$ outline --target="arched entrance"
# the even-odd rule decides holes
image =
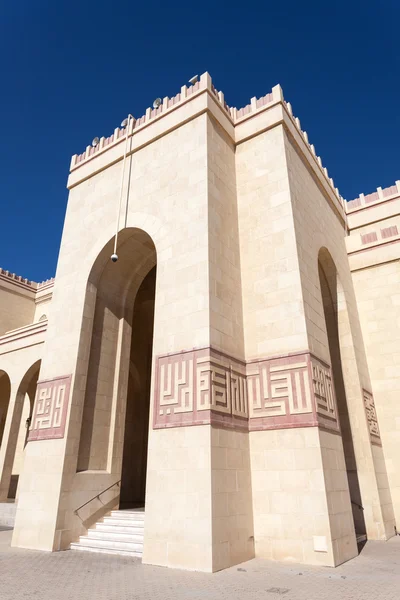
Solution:
[[[21,405],[20,409],[21,411],[18,430],[15,447],[15,453],[12,468],[8,498],[14,500],[17,496],[17,492],[19,479],[23,469],[25,453],[25,449],[29,432],[29,426],[31,421],[36,393],[37,383],[39,377],[40,367],[40,360],[31,367],[22,380],[17,396]]]
[[[149,418],[156,271],[156,252],[152,240],[144,231],[132,228],[123,230],[119,235],[118,259],[116,263],[111,262],[112,240],[102,251],[96,260],[89,278],[85,313],[93,315],[91,330],[84,341],[90,348],[87,364],[87,375],[77,467],[78,472],[95,471],[119,475],[121,479],[121,507],[130,507],[144,504]]]
[[[341,345],[341,335],[345,334],[347,318],[345,313],[347,309],[343,290],[337,274],[336,267],[332,258],[327,249],[323,248],[319,251],[318,261],[319,277],[331,362],[342,439],[350,497],[353,515],[354,526],[357,536],[366,535],[366,526],[362,506],[361,494],[352,433],[349,415],[349,410],[344,381]]]
[[[30,420],[32,415],[41,361],[39,360],[30,367],[23,377],[17,391],[14,402],[10,403],[9,408],[12,412],[10,416],[11,420],[9,431],[3,431],[4,459],[2,473],[0,473],[0,495],[1,501],[10,500],[14,500],[17,496],[17,491],[20,475],[23,469],[24,458]]]
[[[0,447],[1,445],[4,431],[6,420],[10,397],[11,389],[10,379],[5,371],[0,370]]]
[[[121,480],[120,508],[128,508],[144,505],[147,461],[147,453],[150,401],[152,352],[156,271],[155,266],[145,278],[138,291],[134,306],[132,322],[132,337],[129,368],[129,376],[126,411],[122,469]]]

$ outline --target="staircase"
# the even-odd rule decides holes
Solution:
[[[142,557],[143,550],[144,530],[144,508],[136,508],[138,509],[120,510],[112,511],[96,524],[94,528],[89,529],[86,536],[80,536],[79,542],[75,543],[71,543],[70,548],[73,550],[94,552],[123,555],[134,557]]]

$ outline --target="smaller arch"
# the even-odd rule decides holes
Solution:
[[[28,426],[32,416],[38,378],[40,372],[41,360],[37,360],[25,373],[21,380],[16,394],[10,430],[7,443],[8,467],[7,475],[8,495],[8,499],[15,499],[17,495],[17,491],[19,480],[23,467],[24,450],[26,446],[29,430]]]
[[[25,373],[18,387],[17,396],[19,395],[28,393],[30,386],[33,380],[35,385],[36,386],[39,375],[41,363],[41,358],[31,365],[31,366]]]
[[[10,398],[11,392],[11,383],[10,379],[8,375],[4,370],[0,370],[0,447],[1,445],[6,421]]]
[[[47,317],[47,316],[48,315],[44,314],[39,318],[39,322],[42,322],[48,320]]]

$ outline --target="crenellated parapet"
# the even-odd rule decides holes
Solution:
[[[132,135],[160,117],[174,110],[201,92],[207,90],[209,90],[217,100],[230,117],[231,110],[224,100],[224,95],[215,88],[208,73],[204,73],[193,85],[181,87],[181,91],[171,98],[164,97],[159,107],[155,108],[148,107],[145,112],[141,117],[131,119],[128,134]],[[74,155],[71,160],[71,170],[90,158],[119,143],[126,135],[126,128],[121,128],[117,127],[111,135],[107,137],[101,137],[99,143],[95,146],[88,145],[84,153],[78,155]]]
[[[174,97],[164,97],[159,107],[155,108],[147,108],[144,115],[139,118],[132,118],[129,125],[129,132],[124,128],[117,127],[109,137],[101,137],[97,146],[88,145],[84,153],[74,155],[71,160],[71,172],[95,158],[116,147],[126,138],[126,133],[130,137],[134,137],[146,129],[150,125],[159,121],[168,115],[204,94],[208,94],[217,104],[233,130],[246,121],[280,104],[284,107],[285,117],[281,116],[281,120],[288,118],[303,140],[310,155],[309,159],[315,169],[319,171],[321,176],[336,198],[337,209],[342,213],[345,202],[339,192],[322,161],[320,156],[316,153],[314,145],[309,142],[307,132],[302,130],[300,120],[293,115],[291,104],[284,100],[282,89],[280,85],[274,86],[271,92],[259,98],[252,97],[249,104],[239,109],[228,105],[223,92],[216,89],[209,74],[205,72],[194,84],[187,86],[182,86],[180,91]]]
[[[351,269],[356,270],[370,266],[400,259],[400,181],[396,181],[395,185],[384,188],[378,187],[377,191],[366,195],[362,194],[357,198],[347,203],[346,207],[349,235],[346,239],[346,243]]]
[[[32,286],[32,288],[34,288],[36,284],[32,282],[26,278],[24,278],[0,267],[0,275],[10,279],[11,280],[15,282],[21,283],[27,286]]]
[[[359,210],[365,207],[373,206],[377,203],[384,202],[395,198],[400,195],[400,181],[396,181],[394,185],[384,188],[378,187],[376,192],[373,192],[367,195],[361,194],[356,198],[346,203],[346,211],[348,214]]]
[[[56,278],[51,278],[38,283],[37,284],[37,289],[39,290],[45,287],[49,287],[54,285],[55,279]]]
[[[208,90],[217,101],[228,117],[234,123],[238,122],[245,117],[252,115],[259,109],[277,100],[273,92],[267,94],[260,98],[252,98],[250,104],[240,109],[234,107],[230,107],[225,100],[224,93],[216,89],[208,73],[203,73],[197,82],[189,86],[182,86],[181,91],[171,98],[165,96],[161,104],[158,108],[154,108],[148,107],[145,112],[141,117],[131,119],[129,135],[133,134],[156,119],[177,108],[200,93]],[[88,145],[84,153],[74,155],[71,160],[71,169],[97,154],[100,153],[109,147],[118,143],[126,136],[126,128],[121,128],[117,127],[111,135],[107,137],[101,137],[99,143],[95,146]]]
[[[54,284],[55,279],[51,278],[44,281],[38,283],[30,280],[7,270],[0,267],[0,278],[4,281],[8,281],[33,292],[35,292],[52,287]]]
[[[323,165],[321,157],[317,154],[314,145],[309,142],[308,135],[306,131],[301,128],[300,118],[294,116],[291,104],[282,99],[292,122],[295,126],[303,139],[313,158],[313,159],[321,173],[323,174],[324,178],[334,193],[338,201],[343,208],[346,203],[336,186],[335,188],[334,180],[329,176],[328,169]]]

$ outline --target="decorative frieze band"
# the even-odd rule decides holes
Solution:
[[[217,423],[231,427],[247,428],[248,410],[245,363],[238,361],[210,348],[206,348],[157,358],[156,365],[155,405],[154,414],[154,428],[171,427],[186,425]]]
[[[363,396],[368,425],[371,443],[378,445],[381,445],[381,441],[380,434],[377,417],[373,395],[367,390],[363,389]]]
[[[28,440],[29,441],[48,439],[58,439],[64,437],[68,407],[71,379],[70,375],[47,380],[39,381],[37,385],[36,395]]]
[[[330,367],[309,353],[304,353],[295,355],[261,360],[247,364],[247,377],[250,412],[249,430],[284,428],[321,425],[326,428],[339,430],[335,398]]]
[[[313,426],[318,426],[339,431],[335,398],[330,367],[307,352],[289,356],[253,361],[247,364],[211,348],[205,348],[176,354],[158,357],[156,361],[155,400],[153,427],[160,428],[200,424],[217,424],[228,427],[253,430]]]

